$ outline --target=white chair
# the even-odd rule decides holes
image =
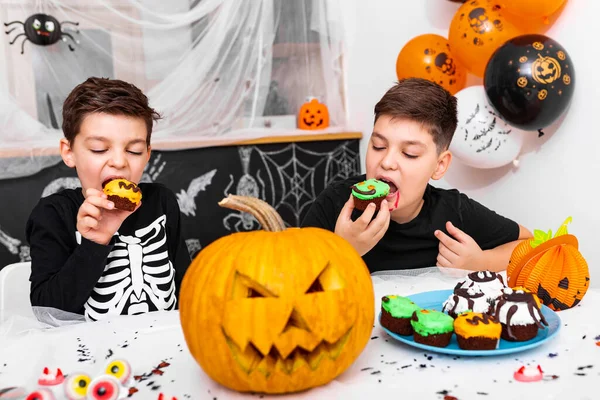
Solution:
[[[32,309],[30,301],[30,284],[31,262],[22,262],[11,264],[4,267],[0,272],[0,324],[9,318],[16,315],[23,317],[28,317],[35,318]]]

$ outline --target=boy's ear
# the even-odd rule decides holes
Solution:
[[[148,163],[151,156],[151,153],[152,149],[150,145],[148,145],[147,148],[147,158],[146,163]]]
[[[451,151],[447,150],[442,152],[438,157],[436,168],[433,173],[431,177],[434,180],[438,180],[442,178],[446,172],[452,160],[452,156]]]
[[[61,156],[64,162],[68,167],[73,168],[74,168],[76,164],[75,163],[74,155],[69,142],[66,138],[62,138],[61,140],[60,138],[60,143],[59,147]]]

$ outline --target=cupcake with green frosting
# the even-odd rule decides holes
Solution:
[[[374,203],[376,205],[376,209],[378,210],[382,201],[386,198],[390,190],[390,186],[385,182],[375,179],[370,179],[356,183],[352,187],[352,193],[354,200],[354,207],[359,210],[365,210],[370,203]]]
[[[409,299],[405,297],[394,295],[387,295],[382,298],[381,309],[381,315],[380,322],[383,327],[394,333],[401,335],[409,336],[413,334],[413,329],[411,323],[411,319],[414,312],[422,309]]]
[[[423,309],[414,313],[411,320],[411,324],[414,330],[414,338],[415,342],[436,347],[444,347],[448,346],[454,331],[454,319],[450,316],[440,311]]]

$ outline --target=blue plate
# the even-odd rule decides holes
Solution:
[[[394,333],[383,327],[382,328],[393,338],[411,346],[435,352],[455,355],[472,356],[490,356],[507,354],[519,352],[537,347],[554,337],[558,332],[562,324],[559,316],[552,310],[546,306],[542,305],[541,311],[549,325],[543,329],[538,330],[537,336],[529,341],[521,342],[511,342],[500,339],[498,348],[494,350],[464,350],[459,347],[457,342],[456,335],[453,335],[449,345],[443,348],[421,344],[414,341],[413,336],[402,336]],[[444,302],[453,292],[453,290],[439,290],[420,293],[407,296],[415,303],[422,308],[431,309],[441,311]]]

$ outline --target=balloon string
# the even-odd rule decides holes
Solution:
[[[542,129],[538,129],[538,137],[542,137],[544,135],[544,131],[543,133]]]

